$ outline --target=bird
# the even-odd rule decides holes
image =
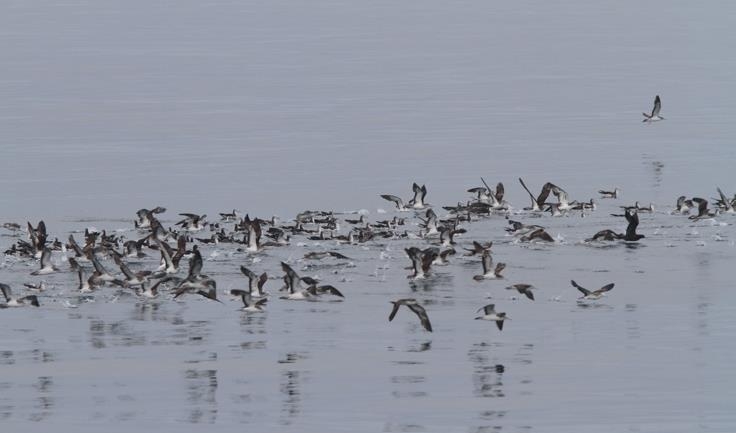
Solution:
[[[344,296],[338,289],[331,285],[322,285],[312,284],[306,289],[313,295],[319,295],[323,294],[328,293],[332,295],[344,298]]]
[[[569,196],[567,192],[563,189],[555,185],[552,185],[551,190],[552,194],[558,199],[557,208],[561,211],[569,210],[573,207],[569,200]]]
[[[43,281],[38,282],[40,283],[34,284],[28,283],[24,283],[24,286],[30,289],[42,292],[46,290],[46,283]]]
[[[6,302],[5,307],[18,307],[24,305],[28,302],[33,306],[38,307],[40,306],[38,299],[36,295],[29,295],[24,297],[18,298],[13,297],[11,288],[6,284],[0,283],[0,290],[5,298]]]
[[[423,236],[425,237],[433,235],[439,233],[438,218],[434,210],[430,208],[425,213],[425,219],[419,218],[421,221],[420,225],[423,229]]]
[[[394,203],[398,211],[403,212],[411,210],[405,206],[403,200],[399,197],[394,195],[386,194],[381,194],[380,196],[384,199],[388,201],[390,201]]]
[[[650,114],[642,113],[645,118],[642,122],[653,122],[665,119],[659,115],[661,108],[661,100],[659,95],[656,95],[653,108]]]
[[[231,295],[240,296],[244,305],[241,309],[241,311],[252,312],[259,312],[264,311],[264,307],[268,300],[268,298],[264,298],[260,299],[254,301],[253,298],[249,292],[244,290],[235,289],[230,291]]]
[[[150,286],[147,281],[142,283],[140,287],[136,288],[136,294],[141,297],[151,299],[158,297],[158,287],[163,283],[167,281],[169,277],[167,278],[165,277],[156,282],[154,285]]]
[[[544,229],[540,228],[535,230],[530,233],[519,238],[520,242],[524,242],[540,241],[547,242],[554,242],[554,240]]]
[[[99,261],[95,253],[93,252],[90,258],[95,269],[94,275],[93,276],[95,280],[102,283],[107,282],[111,282],[115,280],[115,277],[110,274]]]
[[[134,223],[135,228],[139,229],[143,229],[150,228],[154,225],[154,221],[157,221],[155,215],[165,212],[166,208],[159,206],[151,210],[145,208],[141,209],[136,212],[137,219]]]
[[[525,210],[529,210],[539,212],[542,210],[542,207],[548,197],[551,190],[554,185],[549,182],[544,184],[540,193],[538,197],[535,198],[522,179],[523,178],[519,178],[519,181],[531,198],[532,206],[524,209]]]
[[[122,282],[126,287],[139,286],[148,281],[148,276],[152,273],[149,271],[141,271],[133,273],[127,265],[118,255],[113,255],[114,259],[116,263],[119,267],[125,278]]]
[[[495,312],[495,304],[489,304],[477,310],[477,312],[483,311],[485,315],[476,317],[475,319],[478,320],[495,321],[499,331],[502,331],[504,322],[506,320],[510,320],[510,319],[505,312]]]
[[[734,207],[734,202],[726,197],[726,195],[721,191],[720,187],[716,187],[720,197],[716,203],[721,210],[726,213],[735,213],[736,211]]]
[[[401,305],[405,305],[413,312],[417,315],[420,320],[422,325],[427,331],[432,332],[432,327],[426,311],[415,299],[411,298],[407,298],[405,299],[400,299],[396,301],[390,301],[393,305],[392,311],[389,316],[389,321],[392,321],[396,315]]]
[[[424,278],[429,274],[431,266],[439,253],[439,248],[429,248],[422,250],[416,247],[405,248],[406,253],[412,261],[412,266],[413,274],[406,277],[410,279],[420,279]]]
[[[450,263],[448,259],[450,256],[454,256],[456,254],[456,250],[451,247],[447,249],[440,252],[433,262],[433,265],[443,265],[441,266],[447,265]]]
[[[484,254],[485,252],[489,252],[493,244],[492,240],[485,245],[473,240],[473,248],[462,248],[469,252],[464,255],[467,256],[472,256],[478,254]]]
[[[689,213],[690,208],[694,207],[693,201],[687,199],[685,195],[678,197],[675,210],[672,211],[673,214],[677,213],[684,214]]]
[[[635,233],[639,223],[638,213],[635,211],[631,211],[627,210],[625,213],[626,221],[627,219],[628,224],[625,235],[623,236],[623,240],[630,242],[640,241],[639,240],[645,237],[645,235]]]
[[[532,290],[537,288],[532,285],[528,284],[515,284],[510,286],[506,287],[507,290],[515,290],[524,295],[528,298],[533,301],[535,300]]]
[[[443,225],[439,227],[440,239],[440,244],[445,247],[449,247],[455,244],[454,237],[457,234],[461,234],[466,233],[466,229],[462,228],[454,229],[456,228],[448,227]]]
[[[174,295],[174,300],[186,293],[191,293],[200,295],[208,299],[223,303],[217,299],[216,283],[214,279],[201,275],[191,280],[184,280],[177,288],[177,290]]]
[[[424,201],[427,194],[427,190],[426,185],[419,186],[417,183],[413,183],[412,188],[414,193],[414,197],[409,201],[409,205],[415,209],[423,209],[429,204]]]
[[[247,214],[241,223],[241,225],[247,229],[247,233],[246,237],[247,241],[247,251],[252,252],[257,252],[261,250],[261,244],[260,239],[262,234],[261,221],[257,218],[251,219]]]
[[[304,259],[315,260],[320,260],[327,257],[333,257],[337,259],[344,260],[350,260],[350,258],[340,253],[333,251],[323,251],[319,252],[309,252],[304,255]]]
[[[195,232],[204,229],[207,223],[205,222],[206,215],[199,215],[192,213],[181,213],[178,215],[185,217],[185,218],[175,224],[176,225],[180,226],[185,230],[191,232]]]
[[[263,288],[268,278],[267,272],[263,272],[259,277],[255,273],[244,266],[241,266],[240,269],[243,274],[249,279],[249,286],[248,292],[252,297],[259,298],[267,296],[267,292],[263,291]]]
[[[505,227],[505,231],[515,236],[523,236],[535,231],[539,229],[543,229],[544,227],[537,225],[531,225],[522,223],[518,221],[510,220],[508,222],[511,227]]]
[[[79,281],[78,288],[79,293],[90,293],[97,288],[96,281],[97,281],[93,275],[89,279],[85,278],[85,274],[83,268],[77,265],[76,267]]]
[[[698,207],[698,214],[689,216],[689,220],[696,220],[712,218],[717,214],[717,210],[715,211],[710,211],[708,208],[708,201],[702,198],[695,197],[692,200],[693,203],[697,203]]]
[[[615,187],[612,191],[608,190],[600,190],[598,191],[602,198],[611,198],[613,199],[618,198],[620,191],[618,187]]]
[[[578,299],[595,300],[600,299],[605,293],[609,291],[614,287],[615,283],[610,283],[604,286],[597,290],[593,291],[588,290],[579,285],[573,280],[571,280],[571,284],[580,291],[584,295]]]
[[[51,250],[47,247],[43,247],[42,254],[40,260],[40,269],[32,272],[31,275],[44,275],[52,273],[58,271],[57,267],[51,263]]]
[[[282,269],[285,273],[283,279],[285,283],[285,287],[289,294],[281,297],[281,299],[294,300],[302,300],[310,298],[312,295],[308,289],[300,289],[300,283],[302,280],[296,272],[286,262],[281,262]]]
[[[219,213],[220,217],[221,217],[221,221],[226,222],[230,222],[235,221],[238,215],[237,209],[233,209],[231,213],[225,212]]]
[[[505,267],[505,263],[498,263],[493,270],[492,263],[492,257],[489,251],[484,251],[481,257],[481,259],[483,270],[483,274],[474,276],[473,279],[477,281],[481,281],[487,279],[498,279],[503,278],[501,273]]]
[[[609,229],[605,229],[598,232],[592,237],[585,240],[585,242],[598,241],[612,241],[621,239],[624,236]]]

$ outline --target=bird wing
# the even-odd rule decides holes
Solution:
[[[118,265],[120,268],[123,274],[130,280],[136,278],[135,274],[133,274],[129,267],[121,260],[119,259]]]
[[[200,275],[203,266],[203,262],[201,254],[198,250],[194,250],[193,255],[189,262],[189,273],[187,278],[194,278]]]
[[[519,182],[520,182],[522,186],[529,195],[532,201],[532,207],[536,207],[538,206],[538,202],[537,200],[525,184],[521,177],[520,179],[519,177]]]
[[[242,264],[240,268],[241,271],[249,280],[252,279],[256,278],[256,274],[244,266]]]
[[[39,307],[40,305],[38,301],[38,299],[36,295],[29,295],[24,297],[23,297],[18,300],[20,302],[25,302],[23,301],[29,300],[33,306]]]
[[[331,285],[323,285],[318,287],[319,290],[329,292],[330,294],[344,298],[344,296],[338,289]]]
[[[540,207],[544,204],[547,199],[552,188],[555,188],[554,184],[548,182],[543,185],[543,186],[541,191],[536,201],[538,206]]]
[[[400,301],[393,301],[392,303],[393,305],[392,310],[389,316],[389,321],[392,321],[396,315],[401,305]]]
[[[258,280],[257,286],[262,292],[263,287],[265,284],[268,278],[268,276],[266,272],[263,272],[260,276]]]
[[[229,292],[230,295],[235,296],[241,296],[249,292],[246,291],[241,289],[231,289]]]
[[[397,208],[403,208],[404,206],[403,200],[401,198],[394,195],[382,194],[381,197],[386,200],[389,201],[394,202]]]
[[[6,284],[0,283],[0,291],[2,291],[4,297],[5,297],[7,303],[11,300],[12,295],[12,291],[10,287]]]
[[[615,284],[614,283],[610,283],[597,290],[592,293],[597,294],[601,294],[609,291],[613,288]]]
[[[71,246],[75,253],[77,257],[84,257],[85,255],[84,253],[77,243],[73,236],[73,235],[70,234],[68,241],[69,245]]]
[[[481,257],[482,261],[483,275],[487,274],[492,268],[492,258],[491,254],[486,251],[485,251]]]
[[[44,248],[42,254],[40,262],[41,264],[41,268],[51,267],[51,250],[48,248]]]
[[[591,294],[592,293],[588,290],[580,286],[573,280],[571,280],[571,284],[581,292],[585,296],[587,296]]]
[[[656,95],[652,112],[650,117],[653,117],[658,116],[661,109],[661,103],[660,96]]]
[[[506,264],[501,262],[497,264],[494,272],[497,276],[505,269],[506,265]]]
[[[252,297],[250,293],[245,291],[242,291],[241,295],[241,299],[244,305],[244,307],[246,307],[250,306],[252,301]]]
[[[495,197],[497,201],[501,202],[504,196],[504,186],[502,182],[498,182],[495,193]]]
[[[422,325],[427,331],[432,332],[432,327],[425,309],[421,305],[415,304],[409,304],[408,307],[410,309],[418,316],[420,320]]]

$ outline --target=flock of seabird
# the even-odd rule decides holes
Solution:
[[[158,298],[166,292],[173,300],[195,295],[220,303],[215,277],[203,273],[204,262],[198,245],[230,244],[245,254],[268,254],[269,249],[287,247],[299,239],[335,242],[340,245],[359,246],[386,239],[403,239],[425,244],[404,248],[410,262],[408,280],[432,279],[432,266],[445,264],[456,254],[457,236],[467,233],[466,226],[477,220],[496,215],[504,216],[508,220],[507,233],[518,243],[553,243],[558,242],[540,225],[511,220],[512,215],[541,215],[562,216],[576,211],[584,215],[597,209],[595,200],[582,201],[572,200],[564,189],[550,182],[544,184],[536,196],[520,177],[519,182],[530,198],[530,205],[515,213],[504,198],[505,188],[501,181],[493,188],[481,177],[482,185],[469,188],[472,199],[441,207],[448,213],[442,220],[427,201],[427,186],[415,183],[411,186],[413,195],[407,202],[397,195],[383,194],[379,196],[394,204],[395,211],[410,216],[370,222],[362,214],[358,219],[340,218],[331,211],[303,211],[287,224],[279,224],[275,218],[265,219],[243,216],[236,210],[220,213],[218,222],[208,222],[206,214],[180,213],[182,218],[171,227],[165,227],[158,217],[167,211],[164,207],[138,210],[134,221],[135,239],[86,229],[82,245],[71,234],[65,243],[57,239],[51,241],[45,223],[27,224],[27,240],[18,239],[4,254],[27,260],[39,260],[38,268],[30,275],[41,276],[64,271],[52,262],[52,252],[61,252],[78,279],[77,292],[82,295],[91,295],[109,285],[147,299]],[[282,300],[317,300],[327,297],[337,300],[345,299],[344,294],[335,286],[298,273],[291,264],[281,261]],[[243,265],[238,268],[248,282],[246,289],[232,289],[225,293],[242,301],[242,311],[252,313],[263,312],[271,294],[264,289],[270,279],[267,271],[256,272]],[[653,206],[641,207],[638,202],[631,206],[622,206],[627,225],[625,234],[609,229],[601,230],[583,242],[589,243],[612,242],[636,243],[646,236],[637,232],[640,212],[654,212]],[[709,209],[707,199],[679,197],[672,214],[688,214],[697,208],[697,213],[689,216],[692,220],[711,218],[720,212],[735,213],[736,196],[729,198],[717,187],[719,198],[713,200],[714,209]],[[502,279],[506,263],[494,263],[491,250],[493,242],[472,241],[462,243],[465,257],[479,256],[482,272],[472,277],[477,282]],[[432,328],[427,311],[415,298],[393,300],[389,320],[393,320],[402,304],[417,315],[424,329],[431,332]],[[38,294],[16,297],[8,285],[0,284],[5,301],[0,307],[41,306]],[[495,322],[500,331],[508,318],[505,312],[497,312],[494,303],[478,309],[484,313],[475,319]],[[581,301],[598,300],[615,286],[612,282],[596,290],[588,290],[572,280],[571,285],[582,293]],[[302,260],[322,260],[327,258],[349,261],[349,257],[337,251],[313,251],[305,254]],[[153,255],[160,256],[157,268],[133,271],[129,263]],[[536,286],[519,282],[505,288],[533,301]],[[651,114],[643,113],[645,122],[662,121],[660,96],[656,96]],[[44,280],[24,285],[35,294],[47,290]],[[621,190],[598,190],[601,199],[618,199]],[[5,223],[2,227],[19,235],[24,231],[18,223]],[[419,232],[410,232],[406,219],[415,218]],[[350,225],[348,234],[340,234],[341,223]],[[188,261],[187,273],[183,274],[182,258]],[[119,271],[109,271],[111,261]],[[198,238],[203,231],[211,235]]]

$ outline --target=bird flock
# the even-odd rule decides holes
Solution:
[[[448,264],[460,250],[467,261],[479,258],[480,273],[473,276],[471,284],[504,279],[505,262],[493,263],[492,241],[459,239],[471,224],[491,218],[504,218],[510,243],[553,245],[560,242],[541,225],[525,223],[516,219],[584,215],[596,211],[596,200],[573,201],[564,189],[550,182],[545,183],[536,196],[522,179],[517,180],[530,197],[531,205],[517,211],[505,199],[505,186],[500,182],[493,188],[481,177],[482,185],[466,189],[472,197],[454,205],[436,207],[427,202],[427,186],[413,183],[411,199],[405,201],[396,195],[384,194],[379,196],[394,204],[396,214],[390,219],[369,222],[364,214],[354,219],[329,211],[303,211],[289,222],[243,216],[236,210],[220,213],[218,222],[209,222],[206,215],[181,212],[179,221],[166,228],[160,219],[166,208],[139,209],[133,222],[132,238],[86,229],[80,245],[72,233],[64,243],[57,238],[51,240],[45,223],[26,224],[26,231],[17,223],[6,223],[2,226],[18,238],[4,254],[25,262],[38,261],[22,296],[16,296],[9,285],[0,283],[5,302],[0,307],[42,306],[43,297],[54,299],[43,277],[50,274],[68,272],[75,274],[79,296],[92,296],[104,290],[113,290],[145,299],[169,298],[180,301],[195,295],[222,304],[215,276],[206,273],[200,247],[211,244],[226,246],[248,257],[269,256],[269,251],[300,245],[310,240],[323,245],[338,245],[343,252],[332,250],[308,251],[297,261],[281,261],[275,277],[269,277],[270,270],[254,270],[241,264],[238,268],[247,281],[243,288],[225,290],[224,294],[242,302],[242,312],[263,313],[271,296],[266,288],[281,280],[278,299],[286,301],[343,301],[346,297],[333,281],[322,281],[299,273],[298,262],[332,260],[348,265],[352,260],[346,250],[380,244],[388,240],[401,239],[414,244],[403,249],[409,260],[407,279],[412,283],[434,278],[434,267]],[[670,215],[688,215],[689,220],[712,218],[721,213],[736,213],[736,195],[729,197],[716,187],[719,196],[711,202],[699,197],[679,197]],[[610,214],[627,220],[625,234],[604,228],[581,242],[585,244],[638,243],[646,236],[637,232],[640,212],[654,212],[654,205],[642,207],[638,202],[631,206],[621,206],[623,214]],[[416,298],[394,300],[388,319],[393,320],[404,305],[418,317],[423,328],[432,333],[429,314]],[[494,321],[500,331],[510,316],[496,310],[495,303],[479,307],[477,320]],[[587,289],[572,279],[571,285],[581,293],[580,302],[599,300],[614,288],[614,282],[595,290]],[[507,285],[507,290],[534,302],[537,288],[528,282]],[[618,199],[621,190],[598,190],[599,199]],[[434,209],[446,211],[441,219]],[[54,254],[61,254],[61,260],[53,261]]]
[[[304,241],[331,242],[343,248],[366,246],[395,239],[402,239],[417,244],[403,249],[410,261],[407,278],[411,282],[433,278],[433,266],[446,265],[457,252],[456,246],[463,251],[465,257],[479,257],[481,272],[472,278],[476,283],[504,279],[505,262],[493,263],[492,243],[476,240],[461,241],[455,238],[468,233],[467,227],[477,221],[500,216],[509,222],[505,230],[514,243],[553,244],[558,242],[542,225],[525,223],[511,218],[549,216],[558,217],[578,213],[583,216],[596,210],[596,200],[574,201],[564,189],[550,182],[545,183],[536,196],[522,178],[517,179],[530,200],[530,205],[517,211],[505,199],[505,187],[501,181],[493,188],[481,177],[481,185],[466,189],[472,198],[459,201],[456,205],[434,206],[427,201],[427,187],[413,182],[411,199],[405,200],[394,194],[380,194],[381,198],[393,204],[397,215],[385,220],[368,221],[364,214],[353,220],[330,211],[303,211],[288,223],[279,223],[275,217],[267,219],[243,216],[236,210],[220,213],[218,222],[209,222],[205,214],[179,213],[181,218],[170,227],[165,227],[159,217],[167,211],[164,207],[137,210],[133,225],[134,238],[86,229],[82,245],[71,233],[65,243],[56,238],[52,242],[43,220],[34,227],[29,221],[25,231],[27,239],[18,239],[4,254],[26,261],[38,260],[38,267],[29,274],[36,279],[53,273],[70,272],[76,274],[77,292],[83,296],[92,296],[107,287],[145,299],[168,297],[177,300],[196,295],[221,304],[215,276],[204,273],[204,263],[200,246],[209,244],[230,245],[238,252],[249,255],[268,255],[270,250],[289,247]],[[281,280],[279,299],[291,301],[345,300],[345,295],[334,284],[301,274],[289,260],[280,262],[281,277],[271,278],[266,270],[257,272],[243,265],[238,268],[247,280],[246,288],[226,290],[225,294],[242,301],[242,311],[249,313],[264,312],[271,295],[265,288],[269,281]],[[623,234],[610,229],[601,230],[581,242],[588,244],[619,242],[638,243],[646,236],[637,232],[640,212],[654,213],[654,205],[642,206],[637,202],[631,206],[620,206],[624,213],[610,215],[625,218],[628,226]],[[688,214],[690,220],[712,218],[720,213],[736,213],[736,195],[729,197],[716,187],[719,196],[711,201],[715,207],[710,210],[708,199],[679,197],[671,214]],[[16,297],[8,284],[0,283],[5,302],[0,307],[41,306],[39,296],[47,291],[46,281],[37,280],[24,285],[31,294]],[[388,321],[393,320],[402,305],[417,315],[423,328],[432,333],[432,327],[427,311],[415,298],[393,300]],[[334,250],[308,251],[300,261],[319,261],[327,259],[350,263],[351,257]],[[571,279],[571,285],[581,293],[580,302],[598,300],[614,288],[614,283],[609,283],[596,290],[588,290]],[[484,313],[475,319],[495,322],[500,331],[508,318],[505,312],[497,312],[494,303],[479,308]],[[535,300],[535,285],[517,282],[506,287],[531,301]],[[645,122],[660,121],[661,99],[657,94],[651,114],[643,113]],[[598,190],[599,199],[618,199],[622,191],[617,188]],[[2,226],[20,238],[24,231],[19,223],[6,223]],[[62,254],[62,261],[53,262],[52,257],[56,251]],[[435,210],[440,208],[447,213],[441,219]],[[183,271],[183,258],[187,262],[186,275]],[[59,266],[64,262],[68,263],[68,271]]]

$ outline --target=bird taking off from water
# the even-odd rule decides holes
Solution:
[[[642,113],[645,118],[642,122],[652,122],[661,120],[665,119],[659,115],[661,108],[661,103],[660,96],[656,95],[653,108],[650,114]]]

